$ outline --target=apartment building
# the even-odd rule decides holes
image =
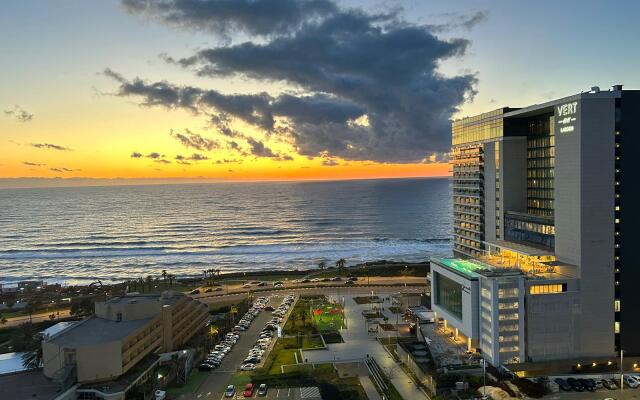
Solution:
[[[590,91],[523,108],[504,108],[454,121],[452,127],[454,254],[458,259],[434,260],[432,277],[433,309],[459,333],[467,337],[469,347],[481,351],[493,364],[591,357],[611,357],[621,350],[630,355],[640,355],[640,342],[634,339],[640,332],[640,321],[632,315],[640,301],[633,293],[633,287],[640,277],[640,269],[635,268],[639,257],[631,248],[635,238],[634,221],[638,221],[636,204],[640,194],[633,181],[637,170],[632,157],[640,148],[640,91],[623,90],[621,84],[603,92],[595,86]]]
[[[83,385],[113,381],[133,372],[127,381],[134,382],[150,370],[157,359],[156,354],[177,351],[202,327],[208,322],[208,306],[181,293],[165,292],[160,295],[129,295],[95,303],[95,315],[73,325],[50,337],[44,337],[43,344],[44,375],[61,383],[66,382],[65,387],[77,382],[81,393]],[[91,398],[117,398],[119,397],[95,396]],[[139,368],[144,363],[146,368]]]

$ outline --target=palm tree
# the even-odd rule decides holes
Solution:
[[[162,274],[161,272],[164,282],[166,288],[166,282],[168,274],[166,270],[162,270]]]
[[[30,351],[23,353],[22,358],[22,363],[24,368],[27,369],[32,370],[40,368],[43,361],[43,357],[42,346],[38,346]]]
[[[175,277],[173,274],[169,274],[168,276],[170,287],[172,287],[173,283],[173,281]]]
[[[325,261],[321,261],[318,263],[318,267],[320,270],[324,270],[326,267],[327,266]]]
[[[343,258],[342,258],[337,261],[336,262],[336,266],[338,269],[340,275],[342,275],[342,271],[344,270],[346,264],[346,260]]]
[[[148,286],[149,291],[153,290],[152,289],[153,279],[154,278],[150,275],[149,274],[146,278],[146,279]]]

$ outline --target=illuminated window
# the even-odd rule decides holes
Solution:
[[[540,285],[532,285],[530,288],[530,294],[535,295],[547,294],[562,293],[567,291],[566,284],[542,284]]]
[[[614,322],[614,333],[620,333],[620,322],[616,322],[618,321]]]
[[[620,300],[615,300],[614,303],[614,308],[615,312],[620,312]]]

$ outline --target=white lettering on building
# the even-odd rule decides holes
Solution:
[[[568,103],[558,106],[557,107],[557,115],[561,117],[569,115],[574,114],[577,112],[577,106],[578,102],[571,102],[573,103]]]

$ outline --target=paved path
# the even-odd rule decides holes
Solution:
[[[32,322],[41,322],[50,320],[50,315],[55,313],[56,317],[54,320],[70,317],[70,312],[67,308],[66,310],[59,310],[43,313],[33,314],[31,317]],[[0,327],[8,327],[20,325],[30,321],[29,315],[17,317],[7,318],[7,322]]]
[[[395,361],[377,340],[375,336],[368,334],[364,318],[361,311],[370,309],[370,304],[359,305],[353,301],[353,296],[345,296],[345,314],[347,329],[340,330],[345,343],[328,344],[326,350],[303,351],[304,358],[311,363],[323,363],[336,361],[361,360],[366,359],[367,355],[375,359],[383,371],[390,379],[403,398],[407,400],[424,400],[429,398],[423,392],[418,389],[413,381]],[[375,294],[385,297],[390,293],[371,288]]]
[[[365,391],[369,400],[381,400],[381,396],[379,394],[369,376],[359,376],[359,380],[361,385]]]

